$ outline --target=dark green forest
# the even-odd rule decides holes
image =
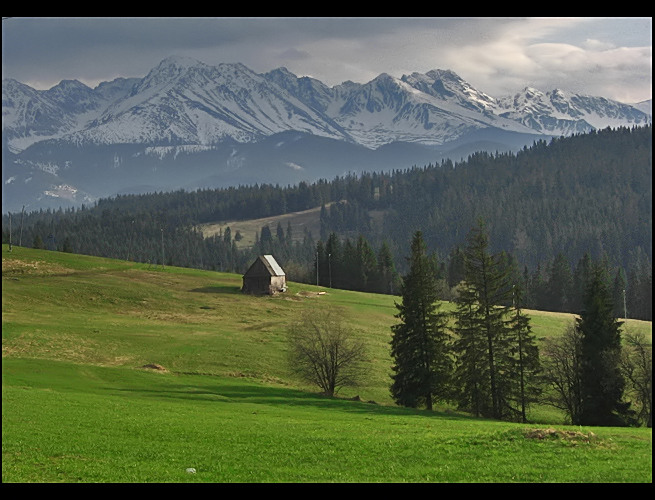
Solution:
[[[652,126],[647,127],[608,129],[538,142],[515,153],[475,153],[459,163],[448,160],[409,169],[351,175],[291,186],[261,185],[118,196],[79,208],[3,214],[2,241],[9,244],[9,217],[12,244],[151,263],[243,273],[259,253],[273,253],[291,279],[342,288],[397,294],[400,274],[406,273],[412,235],[420,229],[427,247],[438,262],[435,279],[440,283],[440,297],[451,301],[463,274],[463,251],[467,234],[480,218],[485,221],[491,251],[501,254],[525,289],[525,307],[579,313],[581,296],[592,263],[601,262],[610,276],[618,317],[652,319]],[[291,235],[292,227],[262,228],[254,248],[239,251],[231,231],[205,240],[197,227],[199,223],[261,218],[314,208],[322,207],[320,234]]]

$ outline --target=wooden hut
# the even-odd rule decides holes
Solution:
[[[242,291],[246,293],[259,294],[273,294],[286,291],[286,278],[285,273],[281,267],[276,261],[272,255],[263,255],[258,257],[243,276],[243,284]]]

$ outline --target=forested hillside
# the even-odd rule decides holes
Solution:
[[[393,291],[393,279],[381,275],[404,272],[412,234],[421,229],[428,247],[439,259],[445,295],[459,282],[459,255],[467,234],[480,216],[485,220],[493,252],[504,252],[509,262],[519,269],[528,288],[530,305],[546,309],[576,311],[576,287],[590,260],[603,260],[614,278],[618,304],[625,289],[628,316],[652,319],[652,126],[604,130],[539,142],[516,153],[478,153],[459,163],[449,161],[390,172],[377,172],[291,186],[257,185],[220,189],[117,196],[80,209],[11,214],[12,243],[116,258],[229,271],[243,272],[258,252],[274,253],[293,280],[318,282],[384,292]],[[293,227],[262,228],[254,248],[239,251],[230,232],[205,240],[196,228],[199,223],[267,217],[321,206],[336,201],[321,212],[321,234],[291,234]],[[348,263],[350,283],[339,283],[338,256]],[[3,242],[9,242],[9,215],[3,215]]]

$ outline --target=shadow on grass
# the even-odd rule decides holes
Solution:
[[[117,389],[122,392],[126,391],[136,393],[148,397],[194,401],[212,402],[218,404],[228,403],[235,404],[242,403],[289,407],[302,407],[326,410],[358,413],[362,414],[406,416],[410,415],[456,419],[461,419],[466,417],[449,413],[439,412],[380,405],[373,402],[368,402],[338,397],[329,397],[320,394],[285,388],[259,386],[252,384],[227,383],[208,386],[189,384],[174,384],[163,386],[159,388]]]
[[[238,286],[230,285],[219,284],[215,285],[199,288],[192,289],[191,292],[202,293],[230,294],[241,294],[241,288]]]

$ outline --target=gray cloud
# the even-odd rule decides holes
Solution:
[[[312,75],[330,86],[350,80],[363,83],[384,72],[398,77],[413,72],[426,72],[432,69],[451,69],[478,89],[494,96],[510,94],[528,85],[545,90],[557,88],[633,102],[651,98],[652,43],[651,18],[58,18],[11,18],[3,21],[3,77],[10,77],[39,88],[48,88],[63,79],[77,79],[91,85],[120,76],[143,76],[162,59],[172,54],[189,55],[206,63],[241,62],[259,73],[283,66],[298,75]]]

